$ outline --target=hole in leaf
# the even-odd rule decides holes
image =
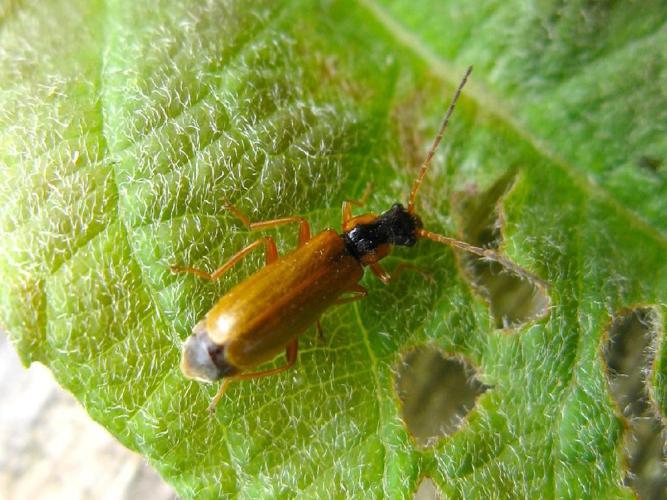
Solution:
[[[435,484],[432,479],[428,477],[424,477],[419,484],[417,489],[413,498],[415,500],[439,500],[443,497]]]
[[[660,322],[658,314],[652,308],[638,308],[621,314],[614,319],[609,330],[608,338],[603,348],[603,354],[607,367],[607,375],[610,393],[627,424],[624,442],[624,452],[627,469],[625,483],[636,491],[641,499],[667,498],[667,470],[665,466],[665,443],[662,437],[664,430],[657,407],[652,399],[649,386],[653,369]]]
[[[498,328],[512,328],[541,317],[547,313],[550,300],[544,284],[532,277],[529,272],[511,270],[499,263],[461,252],[461,262],[474,287],[489,303]],[[495,182],[486,192],[475,196],[467,195],[460,198],[457,211],[461,214],[464,240],[476,246],[496,251],[502,243],[502,211],[500,202],[513,185],[516,173],[512,170]]]
[[[644,155],[639,158],[638,163],[639,166],[653,174],[659,174],[661,171],[663,165],[660,159],[656,157],[647,155]]]
[[[477,397],[489,388],[476,378],[474,369],[465,361],[457,357],[449,356],[445,357],[440,351],[433,347],[421,347],[410,351],[403,355],[397,372],[396,389],[402,404],[402,416],[408,430],[420,446],[431,445],[439,438],[450,434],[457,430],[464,418],[474,406]]]

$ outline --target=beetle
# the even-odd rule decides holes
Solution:
[[[457,101],[473,68],[469,67],[454,94],[437,135],[412,186],[407,208],[397,203],[380,215],[370,213],[352,217],[352,205],[363,206],[368,193],[368,188],[361,200],[345,200],[342,205],[342,234],[328,228],[311,238],[309,223],[304,218],[296,216],[257,222],[252,222],[229,202],[227,208],[240,219],[249,230],[254,231],[290,224],[299,224],[299,244],[294,251],[279,258],[274,240],[270,237],[262,237],[239,251],[213,273],[187,267],[171,266],[172,273],[187,272],[212,281],[218,279],[252,250],[264,245],[266,265],[227,292],[195,326],[183,345],[180,369],[187,378],[208,383],[223,379],[221,386],[209,407],[212,412],[231,382],[278,374],[294,366],[298,353],[298,336],[315,323],[319,329],[319,317],[330,307],[359,300],[367,295],[367,290],[358,283],[367,267],[384,283],[388,284],[391,278],[378,262],[390,253],[392,246],[414,246],[419,239],[424,238],[448,245],[501,263],[509,268],[516,269],[513,264],[490,250],[477,247],[424,229],[421,219],[415,212],[415,199],[431,161],[442,139]],[[285,349],[286,363],[280,367],[259,371],[248,371],[274,358]]]

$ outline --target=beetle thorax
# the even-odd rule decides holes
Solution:
[[[367,215],[356,217],[351,221],[352,225],[342,236],[345,240],[347,251],[364,264],[376,261],[387,255],[390,245],[412,246],[417,242],[417,230],[423,226],[419,217],[410,213],[400,204],[394,204],[390,209],[378,216],[371,216]]]

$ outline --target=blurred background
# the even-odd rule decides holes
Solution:
[[[141,498],[160,500],[175,499],[176,495],[141,457],[122,446],[102,427],[93,421],[71,395],[58,386],[48,369],[36,362],[27,370],[22,366],[14,349],[4,333],[0,331],[0,444],[0,498],[5,500],[80,499],[103,499],[107,500]]]

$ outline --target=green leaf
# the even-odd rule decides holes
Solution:
[[[40,361],[125,445],[142,453],[183,496],[308,497],[410,497],[423,476],[431,476],[445,495],[475,497],[628,497],[620,448],[623,428],[609,396],[600,348],[613,314],[638,304],[653,305],[664,320],[667,291],[667,112],[665,58],[667,15],[662,2],[543,2],[535,6],[520,2],[292,1],[135,2],[117,1],[0,2],[0,251],[0,317],[25,363]],[[368,275],[369,299],[337,308],[323,317],[324,345],[310,332],[303,336],[297,368],[283,375],[233,385],[213,418],[204,410],[217,388],[185,380],[178,369],[180,343],[221,294],[262,264],[256,254],[215,285],[167,272],[172,263],[213,269],[254,237],[224,208],[227,197],[256,221],[295,213],[309,218],[315,231],[340,225],[340,202],[359,196],[369,180],[375,185],[369,208],[379,211],[405,197],[449,98],[468,63],[476,68],[417,203],[427,229],[453,236],[463,229],[465,213],[452,212],[452,201],[460,191],[483,193],[508,171],[517,170],[511,190],[501,198],[503,253],[549,284],[549,315],[509,331],[497,329],[489,305],[471,286],[450,249],[430,242],[397,251],[387,261],[388,269],[405,260],[427,270],[433,281],[410,272],[387,288]],[[403,425],[393,376],[402,353],[424,343],[468,359],[488,387],[459,431],[426,449],[416,445]],[[659,362],[654,389],[662,410],[667,405],[664,362]],[[277,231],[280,251],[287,252],[297,241],[292,227]]]

